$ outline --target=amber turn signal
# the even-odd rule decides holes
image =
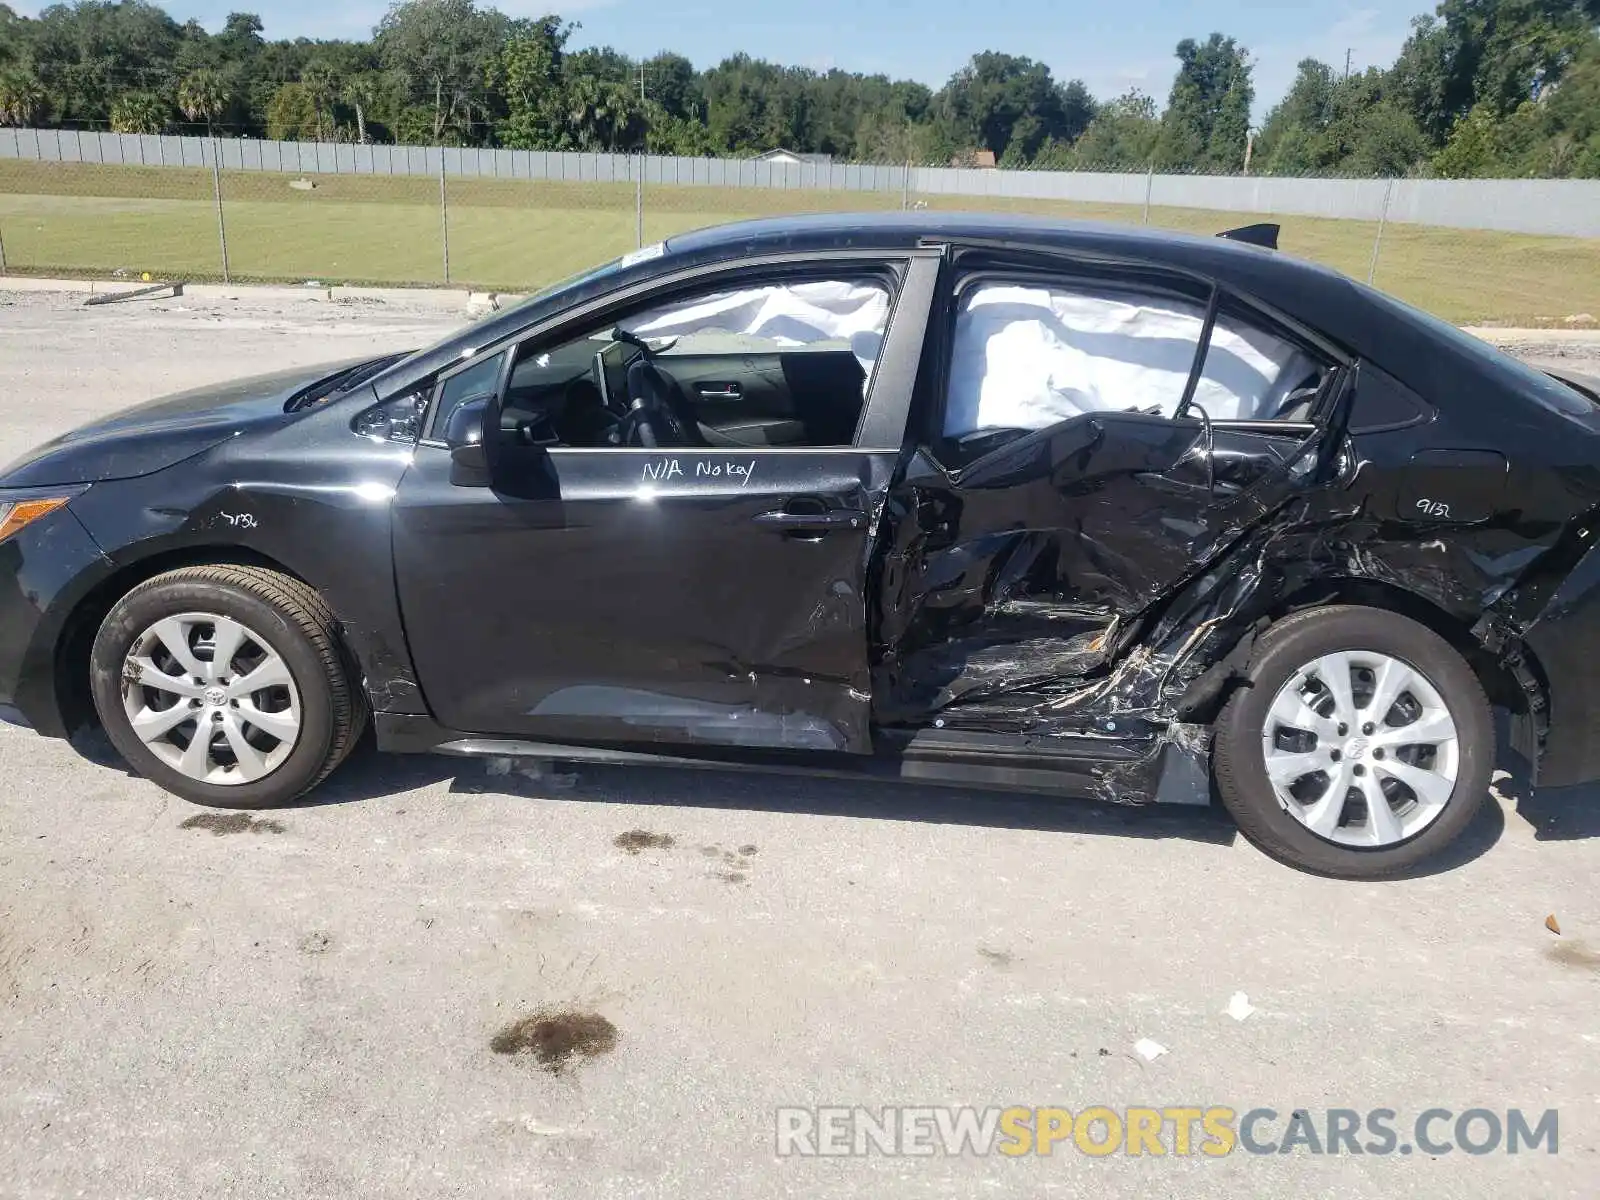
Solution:
[[[53,497],[4,503],[0,503],[0,541],[7,539],[32,522],[58,509],[70,500],[70,496]]]

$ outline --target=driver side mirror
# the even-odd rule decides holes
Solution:
[[[459,405],[450,413],[443,431],[443,439],[449,448],[452,463],[450,479],[455,486],[487,487],[492,482],[488,451],[485,441],[486,421],[492,406],[493,396],[482,395],[470,398]]]

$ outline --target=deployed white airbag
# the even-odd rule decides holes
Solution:
[[[889,316],[889,294],[882,285],[858,282],[826,281],[770,285],[732,290],[657,309],[625,322],[627,330],[644,338],[687,337],[708,334],[734,335],[769,342],[774,349],[795,348],[835,342],[840,349],[851,348],[869,374]],[[685,346],[678,352],[693,352],[694,346]]]
[[[1181,400],[1204,327],[1204,306],[1167,297],[1155,298],[1113,289],[1096,291],[999,283],[978,286],[965,295],[957,317],[945,422],[945,435],[956,438],[983,428],[1039,429],[1089,411],[1155,410],[1170,417]],[[1286,366],[1298,359],[1313,367],[1296,347],[1264,332],[1218,320],[1195,399],[1214,420],[1255,418],[1276,407]]]

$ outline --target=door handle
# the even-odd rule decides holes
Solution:
[[[736,383],[728,384],[703,384],[696,387],[697,394],[700,399],[711,401],[739,401],[742,397],[742,387]]]
[[[810,513],[779,510],[762,513],[752,518],[757,524],[775,532],[797,534],[813,534],[820,535],[835,530],[854,530],[864,528],[867,516],[859,510],[836,509]]]

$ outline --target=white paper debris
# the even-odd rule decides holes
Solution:
[[[1236,992],[1232,996],[1224,1013],[1237,1021],[1244,1021],[1256,1010],[1250,1003],[1247,996],[1244,992]]]
[[[1138,1040],[1134,1047],[1135,1051],[1147,1061],[1152,1061],[1168,1052],[1167,1048],[1149,1038]]]

